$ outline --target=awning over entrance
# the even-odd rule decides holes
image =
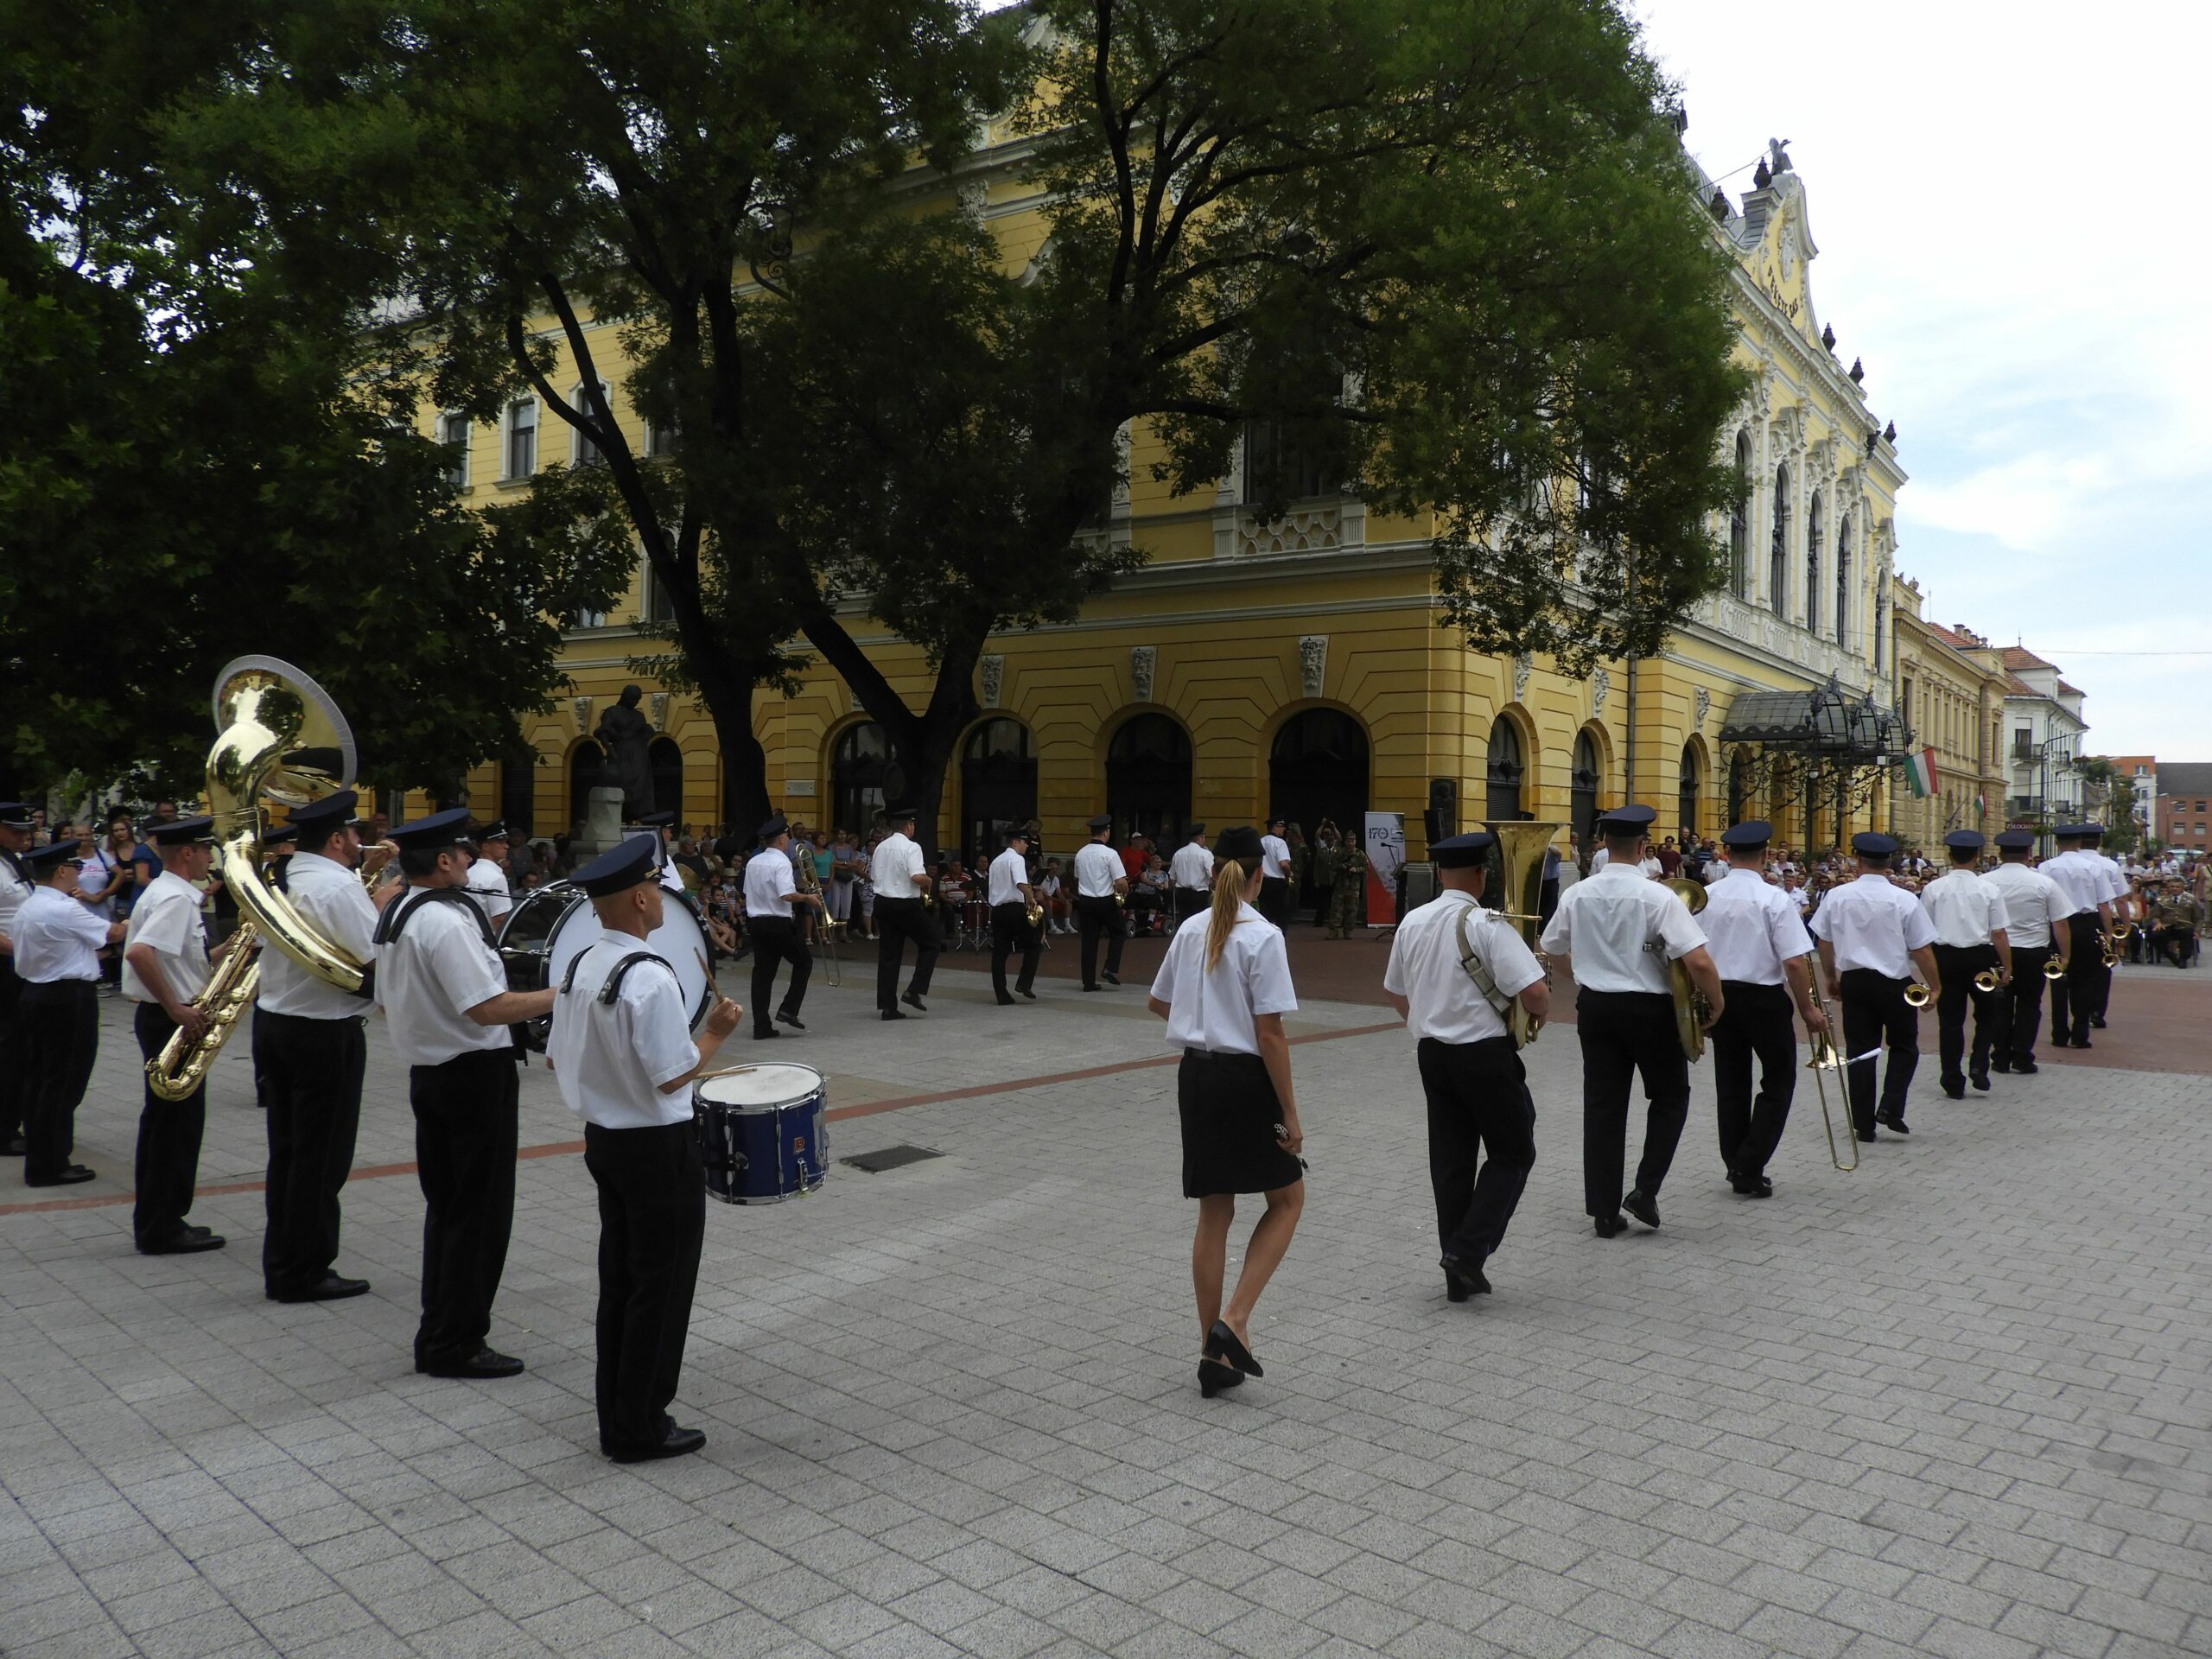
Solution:
[[[1870,696],[1854,703],[1834,685],[1806,691],[1743,691],[1734,696],[1718,737],[1722,744],[1758,744],[1768,748],[1866,762],[1903,753],[1910,737],[1904,722],[1894,712],[1874,705]]]

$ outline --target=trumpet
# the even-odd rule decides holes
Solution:
[[[2121,963],[2124,955],[2124,941],[2133,931],[2132,925],[2102,936],[2101,947],[2102,965],[2108,969],[2116,967]]]
[[[1916,1010],[1927,1007],[1932,1000],[1931,994],[1924,984],[1915,982],[1909,984],[1904,995],[1904,999],[1907,1006]]]
[[[1985,993],[1993,993],[1999,989],[2001,983],[2000,975],[1996,968],[1986,968],[1974,976],[1973,983],[1975,988]]]
[[[1843,1073],[1847,1064],[1834,1041],[1834,1018],[1821,989],[1819,963],[1816,957],[1807,961],[1811,995],[1828,1028],[1809,1033],[1811,1052],[1806,1067],[1813,1072],[1823,1119],[1823,1125],[1833,1166],[1841,1173],[1855,1173],[1859,1164],[1855,1128],[1849,1117],[1847,1084],[1846,1094],[1847,1141],[1852,1151],[1851,1161],[1845,1163],[1839,1150],[1835,1128],[1825,1086],[1824,1073]]]

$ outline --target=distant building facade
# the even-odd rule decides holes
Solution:
[[[1909,729],[1910,747],[1935,751],[1936,789],[1929,795],[1916,798],[1902,768],[1892,776],[1891,795],[1891,831],[1908,845],[1932,849],[1949,830],[1967,829],[1990,833],[2002,827],[2007,813],[2007,780],[2002,760],[2002,730],[2007,681],[1999,650],[1963,625],[1948,627],[1925,620],[1919,582],[1897,576],[1890,589],[1894,621],[1896,708]]]

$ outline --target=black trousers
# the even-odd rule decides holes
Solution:
[[[1009,957],[1018,947],[1021,952],[1017,988],[1024,992],[1031,991],[1044,944],[1041,925],[1033,928],[1027,920],[1027,907],[1018,900],[991,907],[992,955],[991,975],[995,994],[1001,1001],[1009,996],[1005,973]]]
[[[1968,1058],[1966,1034],[1966,1019],[1971,1005],[1974,1027],[1969,1070],[1975,1077],[1986,1077],[1998,1033],[1998,1005],[2002,992],[1983,992],[1971,982],[1977,973],[2000,966],[1994,944],[1956,948],[1938,943],[1932,947],[1942,985],[1937,1001],[1940,1076],[1945,1085],[1962,1085],[1966,1078],[1961,1068]]]
[[[351,1171],[358,1128],[365,1056],[363,1021],[357,1016],[327,1020],[266,1012],[256,1024],[257,1062],[264,1086],[270,1155],[265,1196],[267,1221],[263,1255],[265,1291],[272,1297],[304,1293],[330,1274],[339,1254],[340,1223],[340,1195]]]
[[[2152,963],[2165,962],[2177,969],[2189,968],[2196,937],[2193,927],[2183,925],[2153,930],[2150,937],[2150,958]]]
[[[1192,916],[1203,913],[1210,907],[1210,893],[1199,889],[1178,887],[1173,889],[1175,920],[1179,925]]]
[[[2088,1040],[2091,1015],[2098,1010],[2098,982],[2101,976],[2108,981],[2109,972],[2101,964],[2101,929],[2094,912],[2075,914],[2063,919],[2070,935],[2070,960],[2066,977],[2052,984],[2050,995],[2051,1037],[2054,1046],[2063,1046],[2075,1039]]]
[[[88,1086],[98,1050],[99,1029],[96,984],[91,980],[64,980],[43,983],[24,982],[17,1005],[25,1082],[23,1109],[27,1152],[22,1173],[26,1182],[52,1181],[68,1168],[73,1147],[73,1116]]]
[[[1993,1052],[2012,1065],[2033,1064],[2035,1045],[2041,1021],[2045,986],[2044,968],[2054,953],[2054,946],[2012,948],[2013,973],[2010,985],[1999,992],[2000,1006]]]
[[[770,1007],[779,962],[791,964],[791,978],[779,1011],[796,1016],[799,1014],[812,969],[812,957],[797,918],[765,916],[747,918],[747,925],[754,952],[750,981],[754,1029],[764,1031],[773,1028]]]
[[[1290,917],[1289,884],[1287,877],[1263,877],[1255,907],[1265,918],[1281,927],[1289,925]]]
[[[1075,901],[1079,929],[1081,982],[1086,988],[1097,985],[1098,945],[1102,936],[1106,941],[1104,972],[1119,976],[1126,934],[1122,909],[1112,898],[1077,897]]]
[[[916,964],[908,988],[918,996],[927,995],[934,966],[942,951],[942,941],[933,917],[918,899],[887,899],[878,894],[874,914],[879,937],[877,998],[879,1008],[888,1011],[896,1008],[905,943],[911,940],[917,949]]]
[[[1798,1067],[1796,1029],[1788,986],[1729,981],[1723,982],[1724,1012],[1708,1034],[1713,1061],[1719,1145],[1725,1168],[1730,1175],[1752,1180],[1762,1176],[1783,1135],[1793,1102]],[[1758,1077],[1754,1092],[1752,1064],[1757,1060]]]
[[[23,982],[15,970],[12,956],[0,956],[0,1141],[13,1141],[22,1135],[28,1083],[28,1066],[20,1023],[19,1005]]]
[[[1872,969],[1851,969],[1840,974],[1846,1058],[1852,1060],[1847,1071],[1854,1128],[1862,1138],[1871,1136],[1878,1119],[1901,1121],[1910,1085],[1917,1065],[1917,1013],[1904,1001],[1908,980],[1892,979]],[[1879,1051],[1886,1042],[1889,1060],[1880,1080],[1879,1100],[1877,1105],[1877,1067]]]
[[[1498,1038],[1465,1046],[1424,1039],[1417,1045],[1417,1060],[1427,1102],[1430,1171],[1441,1252],[1478,1268],[1498,1248],[1523,1191],[1535,1160],[1535,1112],[1522,1063],[1509,1038]]]
[[[1637,1191],[1656,1198],[1670,1166],[1687,1119],[1689,1094],[1688,1062],[1676,1033],[1672,997],[1663,993],[1603,992],[1583,988],[1577,996],[1578,1034],[1584,1062],[1584,1157],[1586,1213],[1597,1217],[1617,1216],[1620,1211],[1630,1084],[1640,1072],[1648,1104],[1645,1141],[1635,1182]]]
[[[425,1203],[421,1320],[414,1344],[417,1368],[466,1362],[485,1345],[511,1236],[518,1136],[518,1081],[513,1049],[471,1051],[436,1065],[411,1066],[410,1096],[416,1121],[418,1176]]]
[[[702,1249],[705,1206],[704,1175],[695,1126],[688,1121],[660,1127],[617,1129],[585,1126],[586,1166],[597,1188],[601,1229],[598,1256],[600,1287],[596,1323],[596,1398],[601,1447],[611,1453],[658,1444],[668,1425],[667,1408],[677,1393]]]
[[[205,1121],[205,1081],[186,1098],[174,1102],[162,1098],[145,1084],[135,1157],[134,1237],[139,1249],[156,1248],[171,1241],[183,1230],[194,1198]],[[143,1058],[155,1059],[177,1028],[159,1004],[146,1002],[136,1006],[133,1031]]]
[[[1316,882],[1313,890],[1316,903],[1314,925],[1325,928],[1333,890],[1332,885]]]

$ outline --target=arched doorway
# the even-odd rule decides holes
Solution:
[[[1109,741],[1106,762],[1107,810],[1114,820],[1113,835],[1117,843],[1137,833],[1150,836],[1166,856],[1181,843],[1192,813],[1192,750],[1188,734],[1178,722],[1163,714],[1146,713],[1133,716],[1117,728]]]
[[[1599,804],[1600,772],[1599,753],[1592,735],[1586,730],[1577,734],[1570,776],[1570,826],[1577,838],[1578,852],[1586,856],[1590,853]]]
[[[864,838],[874,829],[877,817],[890,803],[886,799],[890,766],[887,741],[880,724],[871,721],[852,726],[839,736],[833,752],[831,769],[830,828],[844,828]]]
[[[1274,812],[1299,823],[1308,842],[1313,841],[1325,820],[1332,820],[1348,842],[1362,844],[1369,799],[1370,745],[1361,724],[1350,715],[1332,709],[1313,709],[1293,716],[1279,728],[1271,745],[1269,795]]]
[[[588,820],[589,792],[605,780],[606,756],[601,746],[592,739],[583,739],[569,753],[569,822],[562,827],[564,833],[573,833]]]
[[[962,769],[961,856],[964,864],[991,858],[999,850],[1005,830],[1037,816],[1037,766],[1027,728],[1016,720],[1001,716],[987,720],[972,730],[964,744]]]
[[[1522,819],[1522,794],[1524,768],[1522,748],[1518,730],[1509,718],[1502,715],[1494,719],[1489,735],[1486,769],[1485,817],[1488,822],[1510,822]]]
[[[535,758],[534,753],[517,755],[501,762],[498,817],[505,823],[514,841],[526,840],[535,834]]]
[[[1700,760],[1695,743],[1686,743],[1681,753],[1677,810],[1677,834],[1682,838],[1680,843],[1686,851],[1699,832],[1699,811],[1701,791]]]
[[[648,745],[647,756],[651,771],[654,812],[675,812],[680,831],[683,810],[683,760],[681,749],[674,741],[664,736],[653,738]]]

